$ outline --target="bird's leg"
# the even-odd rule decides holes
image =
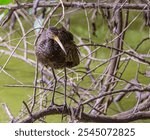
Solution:
[[[65,86],[64,91],[64,106],[67,107],[66,95],[67,87],[67,78],[66,67],[64,67],[64,75],[65,73],[64,82]]]
[[[53,68],[51,68],[52,70],[53,75],[54,79],[54,83],[55,81],[53,90],[52,99],[50,105],[51,106],[55,105],[54,104],[55,91],[56,90],[57,78],[56,76]]]
[[[43,72],[44,66],[42,66],[41,73],[41,78],[40,83],[42,86],[43,88],[44,86],[44,77]]]
[[[64,75],[65,73],[64,78],[64,104],[62,112],[62,116],[61,120],[63,121],[64,115],[65,117],[65,112],[68,111],[66,98],[67,84],[67,78],[66,67],[64,67]]]

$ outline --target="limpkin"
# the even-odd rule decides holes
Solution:
[[[79,52],[76,45],[75,45],[73,37],[73,34],[68,31],[63,27],[62,27],[58,29],[55,27],[49,27],[47,30],[43,31],[37,42],[36,48],[36,52],[37,60],[47,67],[51,67],[53,75],[55,80],[52,98],[50,106],[54,105],[54,99],[56,86],[57,80],[54,70],[55,69],[65,68],[64,69],[65,77],[64,84],[65,82],[64,101],[64,105],[67,106],[66,97],[67,76],[66,71],[66,67],[71,68],[78,65],[80,63],[79,56]]]

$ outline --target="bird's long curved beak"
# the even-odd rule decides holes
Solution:
[[[55,35],[53,39],[57,42],[66,55],[67,55],[66,51],[59,38]]]

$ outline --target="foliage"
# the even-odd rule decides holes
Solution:
[[[11,1],[13,0],[1,0],[0,3],[0,5],[5,5],[13,2]]]

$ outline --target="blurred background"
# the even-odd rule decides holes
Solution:
[[[51,26],[61,27],[62,25],[74,35],[74,40],[77,45],[80,52],[80,65],[71,69],[67,69],[68,82],[67,85],[67,94],[78,102],[77,103],[69,98],[67,100],[70,106],[77,107],[79,103],[84,103],[84,109],[85,113],[90,114],[111,116],[115,115],[118,116],[122,113],[130,115],[139,111],[148,112],[150,107],[139,109],[144,104],[148,103],[149,95],[150,91],[141,91],[137,90],[149,87],[150,81],[150,32],[149,28],[150,24],[150,13],[149,9],[142,9],[143,5],[149,5],[148,1],[126,0],[96,0],[92,1],[88,0],[84,0],[80,1],[76,0],[68,1],[53,0],[49,1],[40,1],[39,3],[61,4],[61,5],[52,15],[44,28]],[[27,0],[9,0],[0,2],[0,20],[1,24],[0,29],[0,122],[9,122],[10,118],[7,113],[7,106],[9,109],[13,116],[22,119],[28,114],[22,102],[25,101],[30,107],[35,91],[34,84],[35,86],[36,69],[35,44],[34,44],[40,28],[44,23],[50,12],[52,12],[55,6],[47,7],[44,10],[43,5],[33,9],[33,7],[37,1]],[[37,88],[36,101],[34,109],[35,112],[46,108],[51,99],[52,92],[50,91]],[[44,88],[53,88],[54,80],[50,68],[44,68]],[[60,79],[57,86],[57,91],[63,92],[64,87],[63,80],[64,74],[63,70],[60,69],[56,71],[57,78]],[[61,122],[61,114],[53,115],[42,118],[47,122]],[[28,4],[31,3],[31,6],[16,9],[12,12],[7,6],[13,7],[13,5],[18,5],[18,6],[24,3]],[[41,83],[41,73],[42,65],[39,63],[39,74],[37,80],[37,86],[43,86]],[[56,103],[61,104],[63,103],[63,95],[56,93]],[[90,99],[97,97],[104,93],[110,93],[110,95],[99,99],[93,99],[91,102],[85,103]],[[129,8],[118,8],[117,4],[124,5],[129,4],[135,4]],[[149,122],[150,120],[141,118],[134,122]],[[105,5],[94,8],[92,7],[91,3]],[[89,3],[90,7],[86,8],[79,5]],[[62,4],[62,2],[69,2],[68,6]],[[76,2],[74,7],[70,6],[72,2]],[[109,73],[113,65],[114,67],[113,72]],[[71,119],[66,118],[63,122],[67,122]],[[6,6],[6,8],[2,8],[2,4]],[[138,9],[133,6],[141,7]],[[112,93],[116,91],[119,91],[115,94]],[[114,60],[117,62],[112,62]]]

